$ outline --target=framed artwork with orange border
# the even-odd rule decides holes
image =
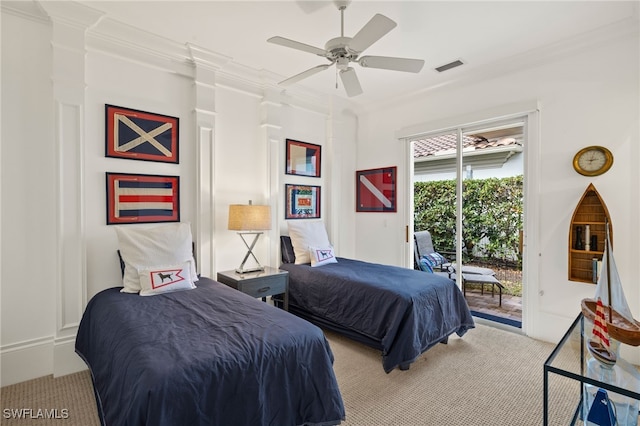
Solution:
[[[180,222],[179,176],[171,176],[132,174],[106,172],[107,214],[107,225],[116,224],[169,222]]]
[[[179,163],[179,118],[106,104],[105,109],[106,138],[105,147],[105,157],[111,157],[171,163]]]
[[[305,142],[302,142],[290,139],[286,139],[286,169],[285,174],[302,176],[317,177],[321,177],[321,146]]]

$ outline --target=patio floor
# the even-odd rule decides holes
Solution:
[[[502,306],[499,306],[499,295],[497,290],[492,298],[490,289],[488,291],[486,286],[482,295],[479,286],[473,286],[468,284],[466,291],[466,300],[471,310],[480,313],[498,317],[513,321],[522,322],[522,301],[521,297],[503,294],[502,299]]]

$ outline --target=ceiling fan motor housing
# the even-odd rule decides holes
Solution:
[[[328,41],[325,45],[325,49],[328,53],[327,58],[331,61],[336,62],[339,69],[345,69],[348,65],[349,61],[355,61],[360,53],[352,50],[349,48],[349,44],[353,38],[347,37],[337,37]]]

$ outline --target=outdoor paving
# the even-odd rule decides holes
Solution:
[[[486,289],[482,295],[479,288],[474,288],[468,285],[466,292],[466,300],[471,310],[522,322],[522,301],[521,297],[503,294],[502,299],[502,306],[499,306],[499,296],[497,290],[492,298],[491,291]]]

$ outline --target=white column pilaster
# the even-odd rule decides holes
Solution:
[[[216,73],[229,58],[218,55],[189,43],[188,48],[194,67],[194,109],[193,109],[196,140],[197,187],[196,204],[196,222],[193,230],[196,247],[196,254],[199,271],[201,275],[215,279],[215,246],[214,241],[215,219],[215,151],[216,99]]]
[[[260,105],[262,136],[264,141],[267,145],[267,159],[268,198],[272,213],[272,227],[268,234],[269,238],[268,257],[270,266],[277,268],[281,264],[279,246],[280,226],[281,218],[285,216],[282,207],[285,200],[279,200],[279,195],[284,193],[282,186],[282,177],[284,173],[284,156],[282,128],[282,105],[279,92],[274,89],[265,89],[263,99]]]
[[[42,2],[41,5],[52,21],[52,57],[51,72],[55,118],[55,132],[57,176],[56,211],[57,264],[59,268],[56,275],[56,327],[54,345],[54,375],[63,375],[77,370],[80,360],[68,355],[72,353],[75,336],[86,302],[86,266],[84,196],[85,189],[84,148],[85,70],[86,53],[85,40],[87,30],[97,22],[101,15],[97,10],[73,2]]]

